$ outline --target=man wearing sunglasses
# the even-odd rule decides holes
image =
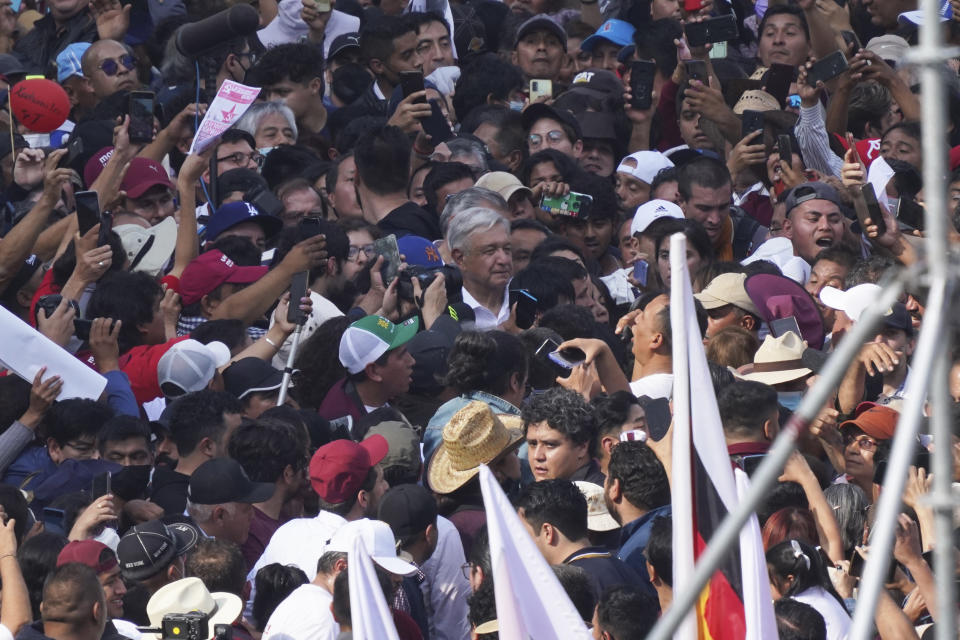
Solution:
[[[97,99],[102,100],[119,91],[128,91],[136,89],[139,84],[136,72],[136,60],[124,45],[114,40],[101,40],[92,44],[83,55],[81,63],[84,76],[90,84]]]

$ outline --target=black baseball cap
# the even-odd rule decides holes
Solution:
[[[120,539],[117,548],[117,555],[123,578],[130,580],[143,580],[151,577],[168,567],[175,558],[183,555],[194,547],[199,538],[199,531],[190,524],[182,522],[165,524],[159,520],[152,520],[135,526]]]
[[[559,40],[565,53],[567,50],[567,36],[565,31],[556,21],[544,14],[540,14],[532,17],[521,24],[517,31],[514,46],[530,33],[538,31],[546,31],[556,36]]]
[[[274,494],[274,484],[268,483],[252,482],[238,461],[230,458],[214,458],[200,465],[190,477],[188,488],[188,501],[197,504],[214,505],[234,502],[251,504],[265,502]]]
[[[608,114],[597,112],[586,111],[579,115],[577,119],[580,124],[583,139],[603,139],[617,141],[617,135],[612,120]]]
[[[283,374],[264,360],[256,357],[247,357],[234,362],[223,371],[223,375],[225,390],[236,398],[241,399],[252,393],[259,392],[267,392],[279,390],[282,383]]]
[[[330,46],[327,56],[328,61],[333,59],[342,52],[352,49],[356,49],[359,53],[360,45],[359,33],[354,32],[342,34],[334,38]]]
[[[396,538],[401,539],[424,532],[429,524],[436,526],[438,513],[436,501],[427,489],[421,485],[407,484],[402,484],[389,489],[381,499],[378,512],[378,519],[389,524]]]
[[[608,70],[589,68],[575,75],[566,92],[583,94],[597,99],[614,98],[621,99],[625,88],[617,75]]]
[[[569,126],[574,130],[576,139],[582,139],[582,134],[580,124],[571,112],[565,109],[559,109],[543,103],[535,103],[526,108],[522,114],[522,124],[524,128],[528,132],[538,120],[548,118]]]
[[[826,183],[817,181],[818,182],[805,182],[795,187],[788,192],[785,199],[786,210],[787,214],[797,206],[810,200],[820,199],[832,202],[838,206],[842,203],[836,190]]]

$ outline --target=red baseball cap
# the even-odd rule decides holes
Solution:
[[[118,561],[114,552],[104,544],[96,540],[89,539],[78,541],[71,541],[61,550],[57,557],[56,566],[59,567],[69,563],[79,563],[89,567],[99,574],[110,571],[118,566]],[[108,551],[109,555],[104,555],[103,551]]]
[[[869,402],[862,402],[855,408],[855,415],[852,419],[845,421],[839,425],[839,430],[851,426],[855,426],[868,435],[878,440],[891,440],[895,432],[897,422],[900,416],[899,412],[887,406]]]
[[[219,250],[212,250],[202,254],[190,262],[184,270],[180,280],[180,292],[183,305],[189,305],[198,302],[206,295],[224,283],[247,284],[257,281],[269,271],[267,266],[238,266]]]
[[[313,489],[323,501],[333,505],[345,502],[359,490],[372,467],[381,462],[390,449],[387,440],[381,435],[375,433],[360,443],[344,439],[336,440],[325,445],[317,450],[310,461],[309,474]]]
[[[131,198],[138,198],[151,188],[159,184],[173,190],[173,186],[165,169],[161,164],[148,158],[136,157],[131,161],[120,187]],[[84,168],[84,179],[88,188],[99,176],[112,156],[114,151],[113,147],[104,147],[89,159]]]

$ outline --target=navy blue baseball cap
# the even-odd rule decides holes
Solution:
[[[209,219],[206,225],[206,232],[205,236],[208,241],[215,240],[222,233],[235,226],[244,222],[254,222],[260,225],[269,239],[283,228],[283,222],[277,217],[263,213],[253,204],[240,201],[222,205]]]
[[[443,262],[435,245],[424,237],[409,235],[398,239],[397,241],[399,253],[405,256],[406,263],[411,266],[417,266],[431,268],[438,268],[443,266]]]

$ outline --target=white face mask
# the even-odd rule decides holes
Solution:
[[[273,150],[277,148],[276,146],[270,146],[272,147],[258,148],[257,150],[261,155],[265,157],[270,154]]]
[[[523,110],[524,104],[522,101],[509,101],[509,107],[511,110],[519,112]]]
[[[799,405],[803,397],[803,392],[797,391],[791,392],[778,392],[778,401],[780,405],[792,411],[795,411]]]

